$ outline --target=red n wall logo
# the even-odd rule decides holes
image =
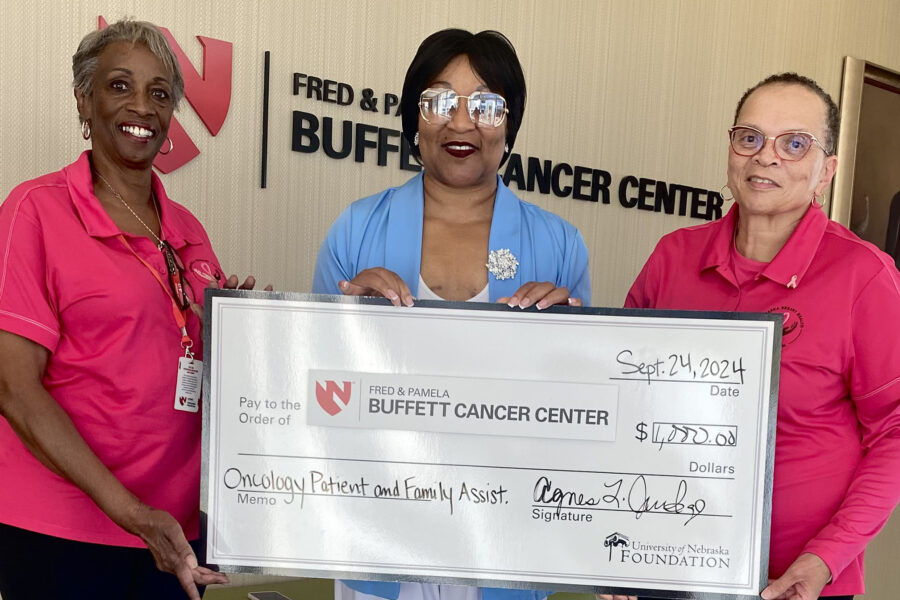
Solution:
[[[212,136],[216,136],[224,123],[230,106],[232,82],[232,43],[203,36],[196,36],[203,47],[202,70],[204,75],[200,75],[169,31],[165,28],[161,28],[179,62],[185,83],[185,97]],[[163,173],[169,173],[181,167],[199,155],[200,151],[173,115],[168,134],[175,148],[166,155],[158,154],[153,165]],[[100,29],[107,27],[107,21],[100,15],[97,23]]]

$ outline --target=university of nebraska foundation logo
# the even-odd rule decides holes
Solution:
[[[630,539],[626,535],[616,532],[614,532],[606,537],[604,541],[604,546],[609,548],[609,559],[611,562],[612,556],[613,547],[623,546],[628,547]]]
[[[324,385],[318,381],[316,383],[316,399],[321,408],[327,413],[332,416],[336,415],[349,405],[351,398],[352,382],[348,381],[342,381],[343,385],[339,387],[336,381],[326,380]]]
[[[180,65],[184,81],[185,98],[195,111],[212,136],[216,136],[223,125],[229,110],[232,86],[232,43],[203,36],[196,36],[203,48],[202,66],[203,76],[200,75],[167,28],[160,28],[167,39]],[[200,151],[175,117],[171,119],[168,136],[172,143],[172,150],[166,154],[158,154],[153,165],[162,173],[169,173],[181,167],[199,155]],[[107,28],[107,23],[103,16],[98,16],[98,29]],[[168,143],[164,141],[163,148],[169,147]]]

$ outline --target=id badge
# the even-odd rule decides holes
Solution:
[[[179,357],[174,406],[175,410],[194,413],[198,412],[202,381],[202,361],[187,357]]]

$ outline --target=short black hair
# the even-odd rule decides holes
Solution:
[[[506,142],[511,152],[521,123],[526,101],[526,88],[524,74],[512,43],[501,33],[491,30],[482,31],[476,34],[460,29],[450,28],[429,35],[420,45],[407,71],[403,86],[400,104],[403,133],[416,160],[420,160],[419,148],[412,143],[418,130],[419,102],[420,96],[438,74],[456,57],[465,55],[474,71],[484,82],[489,89],[504,96],[508,109]],[[504,163],[510,154],[506,151],[500,164]]]
[[[823,101],[826,107],[826,123],[825,146],[830,154],[834,154],[840,126],[840,114],[836,104],[829,94],[825,91],[812,79],[794,72],[783,72],[768,77],[747,90],[743,95],[737,105],[733,124],[737,123],[738,116],[747,98],[755,91],[764,86],[776,84],[798,85],[805,88],[819,96]]]

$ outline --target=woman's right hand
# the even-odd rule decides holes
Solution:
[[[229,582],[226,575],[198,565],[197,559],[183,532],[179,523],[167,512],[155,509],[139,502],[133,516],[134,522],[128,529],[143,539],[153,556],[158,569],[174,574],[190,600],[201,600],[197,585],[224,584]]]
[[[409,307],[413,306],[414,300],[412,294],[405,283],[396,273],[381,267],[376,267],[362,270],[350,281],[342,280],[337,284],[343,295],[362,296],[379,296],[387,298],[395,306],[405,305]]]
[[[619,595],[607,594],[597,594],[596,596],[597,600],[637,600],[636,596]]]

